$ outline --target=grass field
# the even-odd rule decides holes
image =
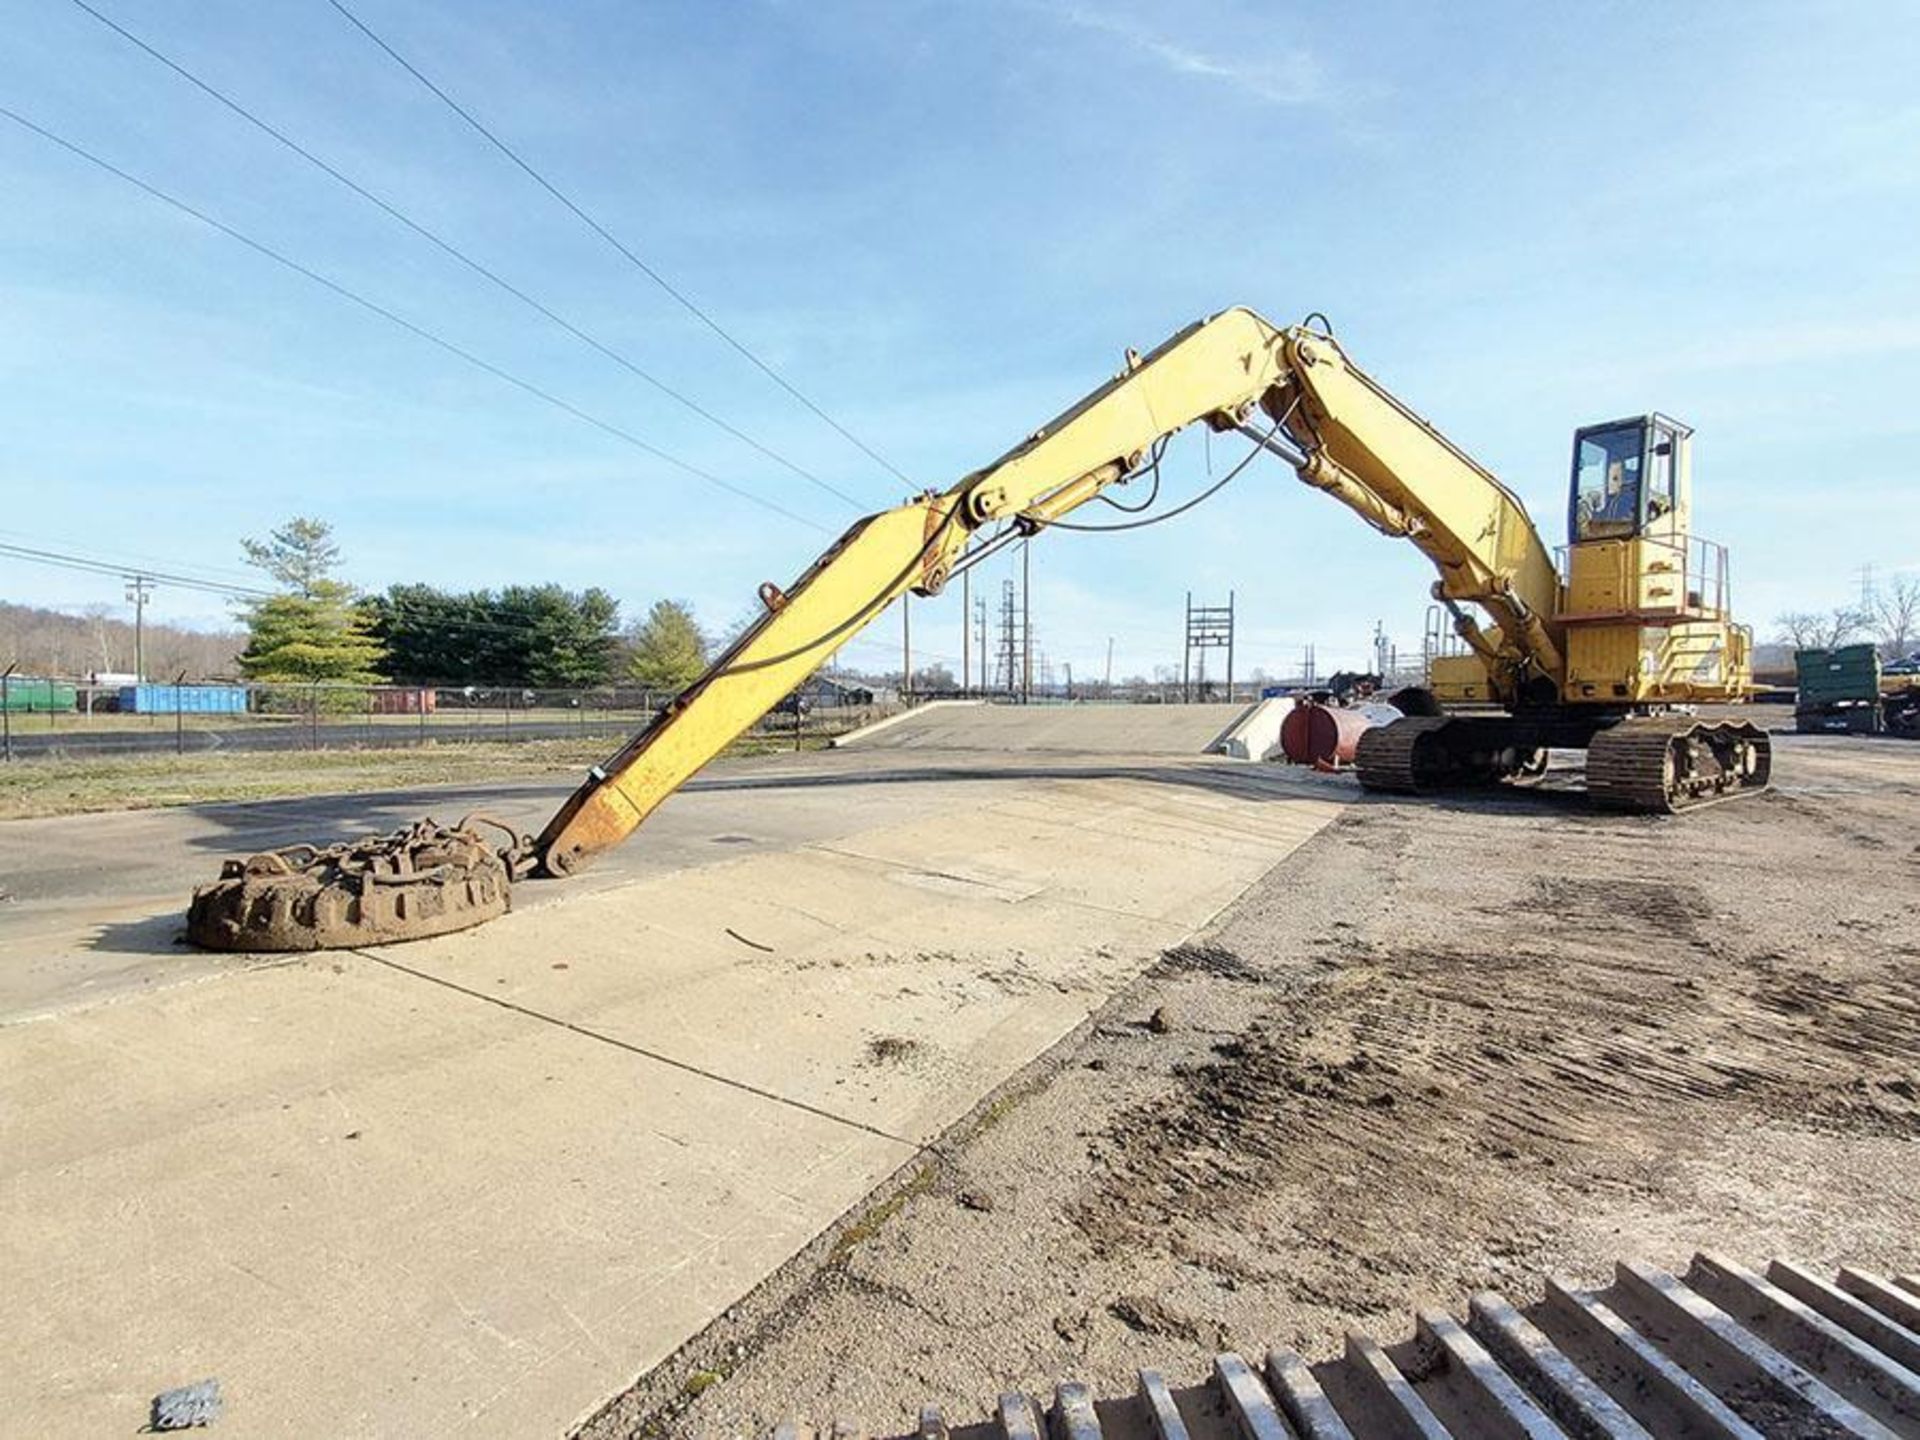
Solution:
[[[0,765],[0,820],[199,804],[571,775],[605,759],[614,743],[603,737],[499,743],[413,745],[405,748],[97,757],[81,761],[47,759]],[[794,750],[793,737],[748,736],[727,749],[727,756]],[[825,734],[804,736],[801,749],[819,749],[827,742]]]
[[[587,709],[551,706],[505,711],[499,708],[446,709],[421,717],[416,714],[367,714],[362,709],[321,710],[317,717],[319,725],[346,725],[448,732],[457,735],[470,730],[487,731],[534,723],[606,726],[612,723],[635,729],[651,717],[652,710]],[[74,710],[15,712],[6,718],[15,736],[85,733],[172,732],[177,722],[173,712],[141,714],[101,711],[89,716]],[[279,728],[307,726],[310,717],[301,714],[247,712],[241,714],[189,713],[183,718],[186,728],[194,731],[248,727]]]

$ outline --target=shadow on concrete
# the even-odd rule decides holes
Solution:
[[[490,813],[522,828],[537,830],[577,782],[566,779],[453,787],[434,787],[241,802],[220,802],[184,808],[218,828],[186,842],[197,849],[222,855],[270,849],[325,837],[338,839],[391,830],[427,814],[450,824],[472,810]],[[1192,788],[1252,799],[1295,798],[1305,794],[1345,800],[1360,793],[1351,781],[1299,772],[1268,771],[1233,762],[1159,765],[1110,761],[1006,764],[998,757],[983,757],[977,762],[897,765],[882,769],[846,765],[806,774],[708,774],[689,781],[679,793],[797,792],[879,786],[1032,780],[1127,779]],[[768,758],[769,762],[791,763],[790,755]]]
[[[140,920],[103,923],[87,941],[86,949],[99,953],[156,956],[192,956],[206,953],[189,944],[185,937],[185,897],[179,909]]]
[[[718,777],[696,780],[682,788],[688,792],[765,790],[770,791],[926,783],[962,783],[971,781],[1124,779],[1186,787],[1253,798],[1297,798],[1318,793],[1314,788],[1324,783],[1327,798],[1338,799],[1359,794],[1354,783],[1309,772],[1257,767],[1241,762],[1154,764],[1101,762],[1084,764],[1037,764],[1030,761],[1024,764],[982,763],[975,765],[922,765],[805,775]]]
[[[1395,794],[1361,791],[1352,796],[1353,802],[1371,808],[1379,807],[1481,814],[1562,814],[1571,819],[1585,818],[1615,820],[1629,817],[1592,807],[1583,789],[1555,786],[1501,786],[1410,794]]]
[[[1396,795],[1363,792],[1349,772],[1330,776],[1299,767],[1220,760],[1156,763],[1092,758],[1078,764],[1069,759],[1009,763],[1000,755],[968,760],[950,760],[871,767],[822,761],[812,774],[707,773],[682,786],[683,794],[791,793],[840,790],[853,796],[864,787],[1033,781],[1127,780],[1229,796],[1254,802],[1308,799],[1482,813],[1554,813],[1614,820],[1620,816],[1590,809],[1576,769],[1555,771],[1544,784]],[[476,809],[535,832],[574,786],[569,779],[455,788],[439,787],[201,806],[194,812],[219,828],[188,842],[198,850],[223,855],[392,830],[428,813],[449,824]]]

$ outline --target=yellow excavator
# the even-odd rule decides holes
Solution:
[[[1350,362],[1319,316],[1283,330],[1243,308],[1191,325],[1145,356],[1129,351],[1122,372],[997,460],[953,485],[857,522],[791,587],[761,586],[762,616],[697,680],[569,798],[537,837],[493,851],[468,820],[449,830],[424,822],[396,835],[322,849],[304,846],[227,862],[220,879],[195,891],[188,937],[213,949],[289,950],[383,943],[464,928],[507,909],[512,878],[569,875],[633,832],[655,808],[902,594],[937,595],[954,575],[1011,542],[1051,528],[1103,529],[1064,518],[1110,490],[1155,474],[1167,439],[1196,422],[1250,439],[1247,457],[1193,500],[1116,524],[1119,529],[1170,517],[1213,494],[1260,456],[1273,454],[1384,534],[1408,539],[1436,564],[1435,600],[1451,614],[1459,652],[1433,659],[1427,686],[1395,697],[1409,717],[1365,732],[1355,755],[1359,781],[1370,790],[1410,792],[1530,781],[1545,772],[1549,748],[1585,748],[1587,791],[1597,804],[1658,813],[1753,793],[1769,781],[1769,737],[1755,724],[1694,719],[1687,706],[1748,697],[1751,636],[1730,618],[1725,550],[1691,535],[1688,427],[1656,413],[1575,432],[1568,543],[1558,563],[1516,495]]]
[[[533,843],[531,867],[564,877],[629,835],[656,807],[901,594],[937,595],[954,575],[1010,540],[1064,525],[1070,512],[1150,471],[1170,436],[1193,423],[1248,437],[1254,455],[1270,452],[1382,533],[1411,540],[1438,568],[1433,597],[1450,612],[1464,652],[1433,660],[1429,686],[1402,701],[1415,715],[1362,736],[1355,765],[1370,790],[1413,792],[1532,779],[1544,771],[1549,748],[1586,749],[1588,794],[1610,808],[1664,812],[1759,791],[1769,780],[1769,737],[1753,723],[1697,721],[1679,707],[1748,697],[1751,635],[1731,620],[1725,549],[1692,536],[1688,427],[1658,414],[1585,427],[1575,434],[1568,541],[1559,564],[1517,496],[1350,361],[1320,316],[1284,330],[1241,307],[1189,326],[1147,355],[1128,352],[1123,371],[995,461],[956,483],[855,523],[792,587],[761,586],[764,615],[642,733],[586,779]]]

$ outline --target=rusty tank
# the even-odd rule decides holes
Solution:
[[[1390,704],[1373,703],[1351,706],[1330,705],[1316,700],[1302,700],[1283,718],[1280,734],[1281,750],[1288,762],[1329,770],[1352,763],[1360,737],[1369,729],[1401,718],[1401,712]]]

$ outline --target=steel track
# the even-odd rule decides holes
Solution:
[[[1760,1273],[1718,1255],[1701,1253],[1684,1276],[1623,1260],[1606,1290],[1584,1291],[1548,1278],[1543,1300],[1522,1310],[1491,1291],[1472,1295],[1463,1321],[1435,1309],[1418,1312],[1412,1338],[1387,1347],[1350,1333],[1342,1356],[1311,1365],[1294,1351],[1272,1348],[1258,1366],[1233,1353],[1216,1355],[1204,1380],[1176,1388],[1154,1370],[1140,1371],[1134,1394],[1101,1397],[1070,1381],[1053,1387],[1051,1404],[1019,1390],[1003,1394],[984,1420],[949,1423],[938,1406],[925,1406],[915,1429],[872,1431],[844,1419],[822,1428],[789,1420],[774,1431],[775,1440],[1252,1440],[1435,1440],[1691,1437],[1883,1437],[1920,1434],[1920,1277],[1893,1280],[1847,1268],[1832,1280],[1778,1259]]]

